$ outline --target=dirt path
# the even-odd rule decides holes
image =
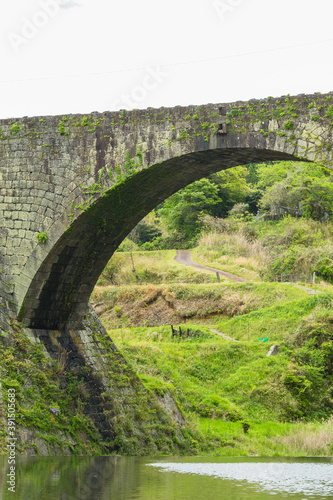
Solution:
[[[222,333],[215,329],[210,329],[210,331],[217,334],[221,336],[227,340],[234,341],[234,342],[238,342],[239,341],[227,335]]]
[[[175,260],[181,264],[186,265],[200,269],[206,270],[215,273],[219,272],[218,273],[227,278],[235,282],[244,282],[245,280],[232,274],[222,271],[208,267],[204,266],[193,261],[192,262],[191,256],[191,252],[187,250],[177,250],[177,254],[174,259]]]

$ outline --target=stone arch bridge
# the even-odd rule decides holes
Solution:
[[[15,334],[20,327],[33,343],[40,343],[45,356],[56,360],[65,353],[68,358],[66,370],[85,383],[88,393],[84,408],[85,413],[95,425],[105,452],[128,453],[128,442],[131,454],[175,453],[174,432],[178,445],[188,438],[182,431],[184,419],[171,395],[162,400],[147,392],[112,342],[88,302],[95,283],[112,254],[130,231],[145,215],[170,195],[192,182],[217,171],[252,162],[301,159],[318,162],[328,167],[332,167],[333,94],[313,94],[222,104],[73,115],[0,120],[0,344],[17,349],[17,356],[26,357]],[[23,426],[17,426],[18,439],[24,440]],[[124,430],[123,421],[134,423]],[[1,369],[0,365],[0,414],[1,410]],[[59,382],[65,391],[64,380]]]
[[[192,182],[217,171],[248,163],[281,160],[310,160],[332,167],[333,94],[311,94],[222,104],[73,115],[0,120],[0,294],[3,303],[10,303],[16,317],[29,328],[47,330],[78,329],[86,312],[89,297],[99,276],[110,257],[133,227],[150,211],[170,195]]]

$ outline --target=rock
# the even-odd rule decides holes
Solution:
[[[267,356],[271,356],[276,355],[279,353],[279,346],[277,345],[272,345],[268,353],[267,352]]]
[[[157,399],[166,412],[172,417],[173,421],[175,421],[179,427],[183,426],[185,423],[185,419],[177,403],[170,392],[171,391],[167,391],[161,396]]]

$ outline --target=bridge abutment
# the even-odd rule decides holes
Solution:
[[[183,436],[182,430],[185,426],[185,420],[176,403],[165,406],[163,398],[159,399],[155,394],[148,392],[108,335],[91,305],[80,330],[46,330],[25,328],[15,322],[11,313],[3,309],[1,315],[1,329],[6,328],[6,336],[0,338],[0,379],[6,380],[3,392],[7,389],[9,368],[5,359],[14,354],[19,368],[17,375],[24,378],[24,390],[35,384],[34,393],[40,399],[45,398],[43,405],[54,413],[53,419],[60,419],[59,415],[66,412],[61,402],[53,400],[53,404],[44,396],[46,389],[42,379],[33,381],[33,375],[38,366],[27,365],[35,346],[40,346],[39,360],[46,372],[50,364],[53,366],[53,381],[63,393],[72,393],[74,384],[77,392],[73,397],[71,412],[74,425],[70,422],[69,429],[73,429],[73,435],[64,435],[58,430],[52,430],[52,422],[47,430],[34,421],[33,426],[25,409],[33,410],[35,402],[24,395],[17,387],[17,383],[12,375],[12,382],[17,394],[16,419],[17,450],[23,454],[59,454],[59,439],[67,451],[64,454],[79,453],[89,454],[90,443],[103,454],[123,454],[134,455],[167,453],[171,454],[181,452],[182,446],[190,452],[191,442]],[[90,434],[82,438],[86,441],[82,447],[81,438],[74,432],[76,419],[87,419],[87,426],[91,429]],[[50,445],[50,437],[58,443],[57,447]],[[0,405],[5,416],[5,400]],[[0,424],[6,425],[5,417]],[[70,448],[66,448],[67,442],[71,444]]]

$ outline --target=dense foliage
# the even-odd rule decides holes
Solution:
[[[141,222],[129,237],[145,249],[189,248],[195,244],[203,228],[203,216],[208,215],[219,219],[234,218],[250,220],[259,216],[265,220],[282,220],[285,216],[321,221],[331,221],[333,212],[333,185],[331,171],[319,165],[308,162],[270,162],[266,164],[252,164],[222,171],[197,181],[174,194],[154,210],[154,215]]]

